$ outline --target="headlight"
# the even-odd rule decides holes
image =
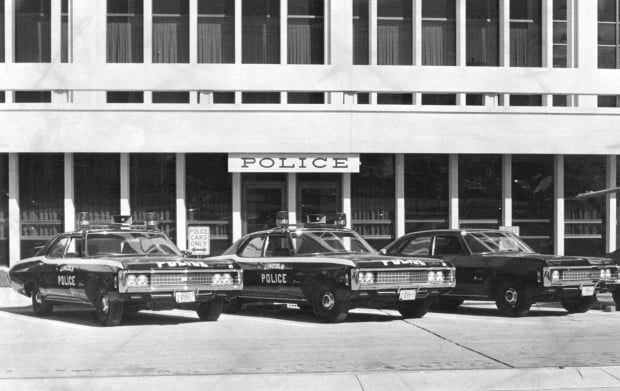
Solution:
[[[436,282],[443,282],[444,280],[444,275],[442,271],[437,271],[436,274]]]
[[[217,285],[228,285],[233,284],[233,279],[231,273],[215,273],[212,278],[212,284]]]
[[[138,286],[147,286],[149,283],[149,279],[147,275],[141,274],[139,275],[138,276],[136,282]]]
[[[436,273],[432,271],[429,271],[428,276],[428,281],[430,282],[434,282],[436,279]]]
[[[230,273],[224,273],[222,276],[222,284],[232,284],[233,280],[232,281],[232,277]]]
[[[558,270],[554,270],[551,275],[551,280],[552,282],[556,282],[560,280],[560,272]]]
[[[607,279],[611,279],[611,269],[606,269],[601,271],[604,272],[604,276],[603,278]]]
[[[134,286],[136,285],[136,281],[137,279],[135,275],[131,274],[126,276],[126,286]]]
[[[360,272],[359,275],[359,282],[362,283],[366,284],[370,284],[374,283],[374,274],[371,272]]]

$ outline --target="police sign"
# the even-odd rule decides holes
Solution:
[[[189,226],[188,229],[188,249],[192,254],[197,255],[210,255],[210,226]]]
[[[325,172],[358,173],[360,165],[359,154],[229,154],[228,159],[228,172],[307,172],[316,173]]]

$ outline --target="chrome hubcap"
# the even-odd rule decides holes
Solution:
[[[101,306],[101,310],[104,314],[108,313],[109,307],[109,300],[107,295],[103,295],[101,298],[100,302]]]
[[[333,293],[331,292],[325,292],[322,297],[321,303],[322,303],[323,308],[327,310],[331,310],[334,306],[335,302],[335,298]]]
[[[517,302],[518,300],[518,294],[515,288],[510,288],[505,291],[504,298],[507,303],[514,306]]]
[[[35,300],[37,304],[42,304],[42,297],[39,291],[37,291],[35,295]]]

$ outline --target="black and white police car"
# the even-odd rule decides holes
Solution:
[[[448,293],[455,284],[455,269],[445,261],[429,258],[403,258],[378,255],[376,251],[355,232],[345,228],[346,216],[340,212],[330,220],[328,216],[318,216],[325,224],[306,224],[298,226],[289,226],[287,212],[278,212],[276,228],[249,234],[237,241],[220,256],[211,259],[234,259],[244,270],[244,287],[242,292],[231,304],[231,308],[239,309],[241,305],[251,302],[265,304],[288,303],[311,309],[319,320],[326,322],[342,322],[347,316],[348,310],[357,307],[397,309],[406,318],[423,317],[429,309],[432,297]]]
[[[165,234],[156,229],[157,223],[150,217],[144,225],[130,225],[130,216],[115,216],[115,223],[104,226],[90,225],[86,214],[80,214],[80,230],[59,234],[52,238],[33,257],[22,260],[9,270],[10,283],[17,292],[32,297],[32,306],[35,313],[40,316],[48,315],[56,304],[84,304],[95,309],[98,320],[103,326],[114,326],[121,322],[124,312],[146,309],[157,310],[178,308],[195,310],[201,320],[216,321],[222,311],[224,300],[239,293],[242,288],[242,271],[237,264],[225,257],[213,260],[187,258]]]

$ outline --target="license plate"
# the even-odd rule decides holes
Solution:
[[[399,293],[399,300],[402,301],[406,301],[415,300],[416,298],[417,291],[415,290],[401,290]]]
[[[175,292],[175,299],[177,303],[182,303],[195,302],[195,292]]]
[[[581,295],[584,296],[593,296],[595,292],[595,290],[594,286],[583,286],[585,287],[581,287]]]

